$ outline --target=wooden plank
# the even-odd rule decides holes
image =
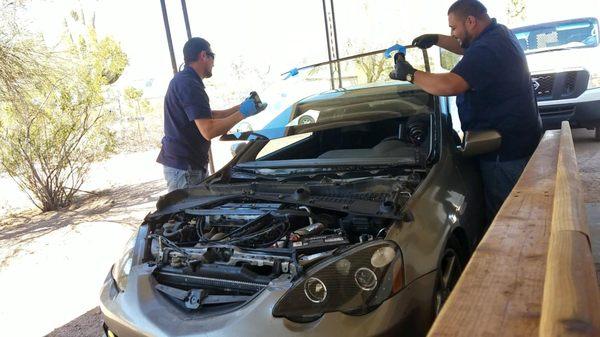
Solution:
[[[568,122],[563,122],[557,169],[557,177],[554,201],[543,298],[542,315],[540,326],[540,336],[600,336],[600,292],[597,283],[591,250],[589,233],[577,167],[574,147]]]
[[[538,334],[541,309],[549,232],[552,210],[560,134],[558,131],[547,131],[517,184],[505,202],[473,255],[457,285],[433,325],[428,336],[465,336],[469,337],[482,336],[530,336]]]
[[[578,170],[571,130],[567,122],[563,122],[560,141],[554,202],[553,218],[557,218],[559,221],[553,222],[553,231],[566,230],[576,230],[581,232],[589,238],[589,229],[587,223],[587,218],[582,190]]]
[[[552,234],[550,239],[546,274],[539,337],[565,336],[600,336],[600,296],[596,279],[595,270],[587,236],[578,231],[561,231],[560,233]]]

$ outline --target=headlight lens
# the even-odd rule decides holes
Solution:
[[[599,88],[600,88],[600,72],[591,72],[590,75],[588,85],[588,89]]]
[[[400,249],[393,241],[378,240],[363,244],[352,248],[336,257],[323,262],[309,269],[304,277],[298,280],[294,284],[275,305],[273,312],[274,317],[285,317],[294,321],[306,321],[315,319],[327,312],[341,311],[348,314],[359,315],[368,313],[404,287],[404,276],[403,263]]]
[[[121,257],[116,261],[111,270],[112,277],[115,282],[117,287],[120,291],[124,291],[126,286],[128,277],[131,270],[132,264],[133,250],[136,240],[137,236],[135,232],[126,244],[124,251]]]

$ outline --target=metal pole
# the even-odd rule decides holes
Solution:
[[[191,39],[192,36],[191,33],[190,25],[188,15],[186,3],[186,0],[181,0],[181,2],[183,13],[184,20],[186,28],[187,35],[188,39]]]
[[[324,19],[326,34],[327,45],[328,53],[328,57],[330,70],[331,90],[335,89],[334,75],[332,63],[331,65],[332,58],[331,51],[331,46],[329,36],[329,30],[327,12],[326,0],[322,0]]]
[[[175,56],[174,52],[172,39],[170,29],[167,13],[165,2],[165,0],[160,0],[162,9],[163,18],[165,26],[166,35],[169,48],[173,72],[175,75],[177,72],[177,68]]]
[[[334,38],[335,50],[335,57],[339,59],[339,50],[338,45],[337,32],[335,18],[334,4],[334,0],[330,0],[331,8],[331,13],[333,29]],[[337,62],[338,78],[339,88],[343,87],[342,86],[342,80],[341,67],[339,62]]]
[[[188,14],[187,9],[186,0],[181,0],[181,4],[182,8],[184,21],[186,29],[186,31],[188,39],[191,39],[192,37]],[[212,149],[213,148],[209,147],[208,154],[208,174],[211,174],[215,172],[214,162],[212,153]],[[165,0],[160,0],[163,1]]]

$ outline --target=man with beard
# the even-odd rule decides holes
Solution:
[[[486,203],[486,216],[490,222],[516,183],[541,137],[542,129],[525,55],[516,38],[510,30],[489,17],[485,6],[477,0],[459,0],[452,4],[447,13],[451,36],[436,34],[425,34],[414,39],[413,45],[423,49],[436,45],[449,51],[464,56],[449,73],[434,74],[416,70],[400,56],[396,55],[395,70],[389,75],[392,79],[407,80],[416,84],[429,93],[442,96],[457,96],[457,106],[463,131],[493,129],[498,131],[502,137],[501,146],[497,151],[479,156],[479,165],[482,173]]]
[[[183,49],[185,65],[184,69],[176,74],[170,83],[164,101],[164,133],[161,150],[156,161],[163,165],[163,170],[169,192],[175,190],[198,184],[205,178],[211,139],[224,134],[233,126],[243,119],[258,113],[254,100],[249,97],[240,104],[225,110],[211,110],[209,103],[209,99],[202,79],[211,78],[215,55],[212,51],[210,45],[205,39],[194,37],[186,42]]]

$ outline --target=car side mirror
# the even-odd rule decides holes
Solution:
[[[488,153],[496,150],[500,148],[501,142],[501,135],[497,131],[493,130],[484,130],[480,131],[466,131],[464,137],[463,144],[458,148],[464,157],[471,157],[477,155]]]

